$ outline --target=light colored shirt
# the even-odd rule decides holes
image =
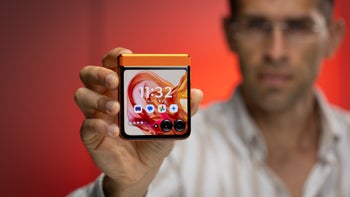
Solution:
[[[171,154],[165,160],[157,176],[150,186],[147,195],[153,197],[194,197],[201,196],[206,197],[221,196],[254,197],[258,196],[265,197],[289,197],[288,192],[282,181],[274,174],[266,164],[267,149],[263,138],[259,129],[248,113],[239,91],[236,91],[232,98],[227,102],[214,104],[208,108],[200,110],[192,119],[192,132],[189,139],[177,142]],[[321,92],[316,91],[315,95],[318,103],[321,116],[321,132],[320,145],[317,162],[308,177],[304,185],[303,197],[350,197],[350,114],[329,104]],[[101,175],[95,183],[77,191],[76,196],[103,196],[101,184],[104,175]]]

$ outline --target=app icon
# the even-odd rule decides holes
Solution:
[[[153,113],[155,109],[154,106],[155,105],[149,104],[147,105],[146,106],[146,112],[149,113]]]
[[[166,106],[164,104],[160,104],[159,106],[158,104],[158,111],[159,113],[163,113],[166,112]]]
[[[142,111],[142,106],[140,105],[135,105],[134,108],[134,112],[137,113],[141,113]]]
[[[175,113],[178,112],[178,105],[176,104],[171,104],[169,108],[169,109],[171,113]]]

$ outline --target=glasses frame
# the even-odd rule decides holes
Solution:
[[[251,21],[256,19],[253,17],[242,17],[244,18],[232,19],[228,19],[228,20],[233,38],[238,39],[259,42],[267,40],[271,38],[274,31],[278,30],[282,32],[285,39],[289,42],[293,43],[297,43],[309,40],[326,27],[325,23],[317,22],[313,20],[309,19],[305,19],[292,20],[274,21],[262,18],[258,18],[257,21],[261,23],[254,30],[253,28],[249,29],[249,23],[253,23]],[[291,21],[301,21],[303,26],[299,29],[293,29]]]

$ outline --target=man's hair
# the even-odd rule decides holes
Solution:
[[[323,13],[326,18],[327,21],[330,21],[332,17],[333,14],[334,0],[318,0],[319,2],[319,8],[322,13]],[[229,0],[230,2],[231,16],[233,19],[236,18],[239,12],[240,6],[240,1],[243,1],[241,0]]]

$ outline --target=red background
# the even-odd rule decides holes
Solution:
[[[100,65],[100,60],[104,53],[117,46],[124,46],[140,53],[190,53],[192,57],[192,85],[202,89],[205,93],[204,105],[216,100],[227,99],[239,79],[235,57],[228,51],[221,27],[221,20],[227,13],[227,0],[181,0],[175,1],[153,0],[144,1],[132,0],[127,1],[115,0],[79,0],[73,1],[51,0],[35,0],[31,1],[9,0],[0,2],[0,75],[1,105],[0,131],[1,135],[0,152],[1,161],[0,168],[0,189],[2,196],[63,196],[75,188],[91,181],[100,173],[94,166],[79,139],[79,130],[83,117],[73,101],[74,91],[81,85],[78,75],[80,69],[87,64]],[[346,57],[350,55],[350,38],[348,34],[345,42],[335,57],[327,61],[320,78],[319,83],[331,101],[345,108],[350,109],[349,75],[350,71]],[[350,2],[346,0],[337,0],[336,15],[342,15],[350,25]]]

